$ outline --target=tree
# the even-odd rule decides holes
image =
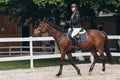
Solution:
[[[35,25],[35,24],[39,19],[43,19],[44,16],[45,18],[51,20],[49,21],[53,21],[58,24],[59,24],[59,23],[61,19],[61,18],[65,18],[66,16],[66,19],[69,19],[71,15],[71,12],[70,7],[72,3],[77,3],[78,6],[82,17],[92,18],[90,19],[93,20],[97,17],[97,16],[100,11],[111,12],[120,13],[120,0],[0,0],[0,12],[4,12],[8,11],[6,12],[11,16],[10,19],[11,20],[12,20],[16,21],[18,26],[22,26],[27,20],[29,26],[30,25]]]
[[[91,22],[90,20],[91,24],[91,28],[96,28],[95,23],[97,22],[95,22],[97,17],[98,17],[100,11],[106,12],[110,13],[108,12],[119,13],[120,13],[120,0],[87,0],[83,1],[85,0],[80,0],[80,7],[83,14],[81,15],[89,18],[90,18]]]
[[[28,21],[28,25],[35,25],[35,24],[39,19],[43,19],[43,17],[46,17],[46,19],[54,19],[52,18],[57,19],[53,21],[56,21],[58,24],[60,15],[62,13],[64,9],[63,10],[64,6],[67,6],[64,3],[64,0],[58,0],[52,1],[54,0],[5,0],[7,1],[2,0],[0,1],[2,5],[3,3],[4,5],[4,7],[2,6],[1,7],[6,9],[8,12],[10,16],[10,20],[12,20],[16,21],[18,26],[22,26],[24,23],[24,22]],[[61,3],[62,1],[63,3]]]

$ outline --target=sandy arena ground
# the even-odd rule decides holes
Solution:
[[[6,70],[0,71],[0,80],[120,80],[120,65],[110,65],[108,64],[106,65],[107,69],[105,73],[104,74],[104,75],[100,73],[101,71],[101,64],[96,64],[96,65],[93,72],[92,71],[92,75],[88,75],[88,71],[90,64],[80,64],[78,65],[81,70],[82,75],[80,76],[81,75],[77,75],[76,71],[74,69],[71,65],[68,65],[64,66],[63,72],[62,76],[58,77],[57,77],[54,75],[58,72],[59,66],[49,67],[36,68],[32,69],[24,69],[10,70]]]

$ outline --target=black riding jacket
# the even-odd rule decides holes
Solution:
[[[77,28],[81,27],[80,22],[80,16],[79,11],[76,10],[75,13],[74,11],[69,22],[71,28],[74,28],[72,27]]]

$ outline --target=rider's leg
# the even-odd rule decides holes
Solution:
[[[81,29],[82,28],[73,28],[73,30],[71,36],[73,40],[72,43],[73,41],[73,48],[77,48],[77,40],[76,36]]]
[[[77,48],[77,39],[74,35],[73,40],[73,48]]]

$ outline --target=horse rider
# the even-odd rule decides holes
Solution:
[[[66,21],[65,24],[66,25],[70,24],[69,25],[69,30],[67,31],[71,31],[72,30],[71,36],[73,40],[73,44],[72,48],[76,49],[77,48],[77,44],[76,37],[75,37],[79,32],[82,28],[81,29],[80,20],[80,14],[78,10],[77,11],[78,8],[76,4],[72,4],[71,7],[72,12],[73,12],[71,16],[70,21]]]

